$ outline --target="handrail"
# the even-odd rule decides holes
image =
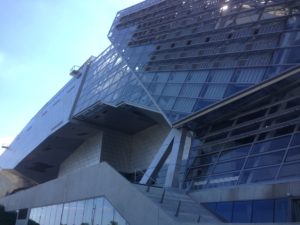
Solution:
[[[135,167],[134,173],[134,177],[135,175],[134,180],[136,184],[137,182],[137,172],[141,172],[144,177],[146,175],[147,177],[148,178],[154,183],[156,183],[156,180],[150,176],[148,174],[147,176],[146,174],[142,169],[136,168]]]

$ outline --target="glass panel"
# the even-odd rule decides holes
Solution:
[[[239,70],[238,73],[238,77],[236,82],[239,83],[257,83],[261,81],[263,77],[265,71],[264,67],[263,69],[257,69],[251,68],[253,69],[247,69]]]
[[[168,82],[170,82],[183,83],[186,78],[188,72],[172,72],[169,78]]]
[[[181,89],[181,84],[167,84],[163,91],[162,95],[167,96],[176,96],[174,97],[178,96]]]
[[[114,213],[114,221],[115,221],[117,225],[126,225],[126,222],[124,218],[115,210]]]
[[[217,206],[217,203],[204,203],[205,206],[209,209],[213,211],[215,211]]]
[[[245,159],[239,159],[241,160],[229,161],[231,162],[221,163],[217,164],[214,170],[214,173],[220,173],[232,171],[239,170],[241,169],[244,163]]]
[[[225,92],[227,86],[225,85],[209,85],[204,96],[204,98],[209,99],[221,99],[223,96]]]
[[[193,177],[205,176],[211,173],[213,166],[214,165],[211,165],[207,166],[202,166],[192,170],[192,174],[189,174]]]
[[[102,220],[103,206],[104,199],[102,198],[98,198],[94,200],[95,207],[94,220],[94,221],[93,225],[101,225]]]
[[[287,162],[300,160],[300,147],[296,147],[298,148],[293,148],[288,150],[288,152],[286,160]]]
[[[251,183],[267,181],[272,180],[274,179],[279,168],[278,166],[274,167],[269,167],[261,169],[254,170],[248,171],[244,171],[239,182],[241,184]]]
[[[188,76],[186,80],[186,82],[195,83],[202,83],[206,81],[209,71],[204,71],[205,70],[201,71],[194,71],[190,72],[190,74]]]
[[[240,202],[234,202],[233,209],[232,222],[241,223],[247,223],[251,222],[252,203],[251,201],[242,201]]]
[[[226,160],[236,158],[242,157],[247,155],[249,151],[251,146],[250,145],[246,145],[248,146],[245,146],[233,149],[227,150],[222,152],[219,160],[221,161],[222,160]]]
[[[55,223],[53,224],[57,225],[62,224],[61,221],[63,209],[63,204],[59,204],[61,205],[57,205],[56,215],[55,219]]]
[[[84,210],[83,221],[84,225],[91,225],[92,223],[93,205],[94,207],[93,199],[90,199],[85,201],[85,206]]]
[[[193,109],[193,107],[196,101],[196,99],[180,98],[176,100],[173,110],[175,111],[182,112],[191,112]]]
[[[284,165],[281,169],[280,173],[279,174],[279,178],[287,178],[296,177],[300,176],[300,164],[298,163],[299,164],[294,164]]]
[[[233,72],[233,70],[215,70],[211,76],[212,77],[211,82],[220,83],[226,83],[230,82]]]
[[[51,208],[51,212],[49,220],[49,225],[57,225],[55,224],[56,210],[57,207],[58,206],[54,205],[49,208]]]
[[[49,225],[51,216],[51,206],[48,206],[47,209],[47,213],[45,221],[45,225]]]
[[[292,146],[300,145],[300,133],[296,134],[295,134],[292,140],[291,145]]]
[[[287,222],[288,220],[288,199],[276,199],[275,202],[275,207],[274,218],[274,222]]]
[[[288,146],[289,142],[291,136],[289,135],[290,136],[286,136],[279,138],[268,141],[258,143],[254,145],[252,150],[251,153],[251,154],[255,154],[259,153],[266,152],[279,149],[285,148]]]
[[[68,216],[69,212],[69,203],[65,203],[63,207],[63,213],[61,223],[61,225],[67,225]]]
[[[203,165],[215,162],[216,161],[218,157],[218,153],[216,153],[212,154],[206,155],[196,158],[195,165]]]
[[[246,165],[246,168],[250,168],[262,166],[278,164],[282,162],[285,151],[279,151],[281,152],[276,152],[269,154],[265,155],[261,155],[254,157],[252,157],[248,158]]]
[[[77,202],[73,202],[69,204],[69,211],[67,223],[69,225],[74,225],[75,220],[76,206]]]
[[[216,211],[226,222],[230,222],[232,218],[233,202],[219,202],[221,203],[217,203],[216,207]]]
[[[113,220],[113,212],[114,210],[111,204],[105,199],[104,202],[103,210],[102,225],[106,225],[106,224],[110,225]]]
[[[182,88],[181,93],[180,91],[180,96],[187,97],[197,98],[199,95],[202,88],[202,85],[196,84],[185,84]]]
[[[273,222],[273,216],[274,200],[262,200],[260,201],[253,201],[253,215],[252,222]]]
[[[40,224],[43,225],[45,224],[46,208],[46,207],[42,207],[41,213]]]
[[[295,222],[300,222],[300,199],[294,199],[292,202],[292,221]]]
[[[82,225],[84,210],[85,205],[85,201],[78,201],[77,203],[76,212],[75,219],[75,223],[73,224],[78,225]]]

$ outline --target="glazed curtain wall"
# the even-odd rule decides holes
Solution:
[[[121,215],[117,211],[106,198],[102,197],[90,199],[60,204],[31,209],[28,225],[129,225]]]

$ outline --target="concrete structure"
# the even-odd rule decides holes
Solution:
[[[119,12],[108,35],[112,45],[97,57],[90,57],[82,66],[71,70],[72,78],[32,119],[0,158],[0,167],[19,174],[27,182],[5,191],[0,201],[8,211],[18,210],[17,225],[116,225],[142,225],[248,223],[264,224],[269,223],[286,224],[300,222],[300,72],[299,38],[300,16],[300,3],[294,0],[147,0],[141,3]]]

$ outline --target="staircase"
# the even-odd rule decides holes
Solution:
[[[187,195],[179,190],[175,189],[167,189],[159,187],[141,185],[135,184],[136,188],[150,199],[167,213],[171,217],[177,222],[194,223],[200,223],[204,222],[209,223],[222,223],[218,218],[205,208],[201,205],[196,202]]]

